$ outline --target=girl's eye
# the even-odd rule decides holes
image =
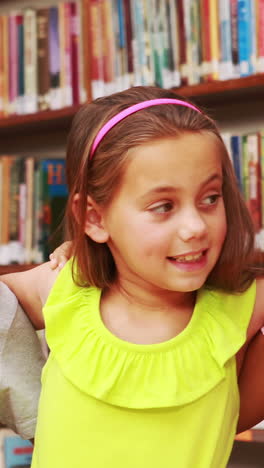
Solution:
[[[170,211],[171,211],[173,206],[171,202],[166,202],[152,207],[151,209],[150,207],[150,211],[155,213],[160,214],[166,213]]]
[[[221,196],[220,194],[214,194],[212,195],[211,195],[203,199],[203,204],[211,206],[209,205],[215,205],[217,201]]]

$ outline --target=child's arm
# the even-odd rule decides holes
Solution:
[[[58,273],[58,269],[52,271],[48,262],[35,268],[22,272],[9,274],[0,276],[0,280],[4,282],[14,293],[36,329],[40,329],[44,328],[44,323],[42,311],[42,308],[46,301],[49,293]]]
[[[248,429],[255,425],[264,419],[264,335],[259,331],[256,336],[252,340],[249,345],[239,377],[240,401],[240,413],[237,431],[238,433]]]
[[[40,379],[41,373],[45,360],[40,343],[39,339],[34,329],[18,303],[17,299],[7,286],[0,282],[0,323],[1,327],[0,340],[0,419],[1,423],[12,429],[24,438],[33,438],[34,436],[37,415],[37,411],[40,389]]]

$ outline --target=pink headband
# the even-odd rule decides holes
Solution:
[[[202,112],[198,108],[191,104],[185,101],[177,99],[167,98],[160,98],[158,99],[154,99],[141,102],[131,106],[126,109],[120,112],[109,120],[99,131],[93,142],[90,153],[90,160],[92,159],[97,148],[99,144],[103,138],[115,125],[128,116],[142,109],[152,106],[164,104],[174,104],[184,106],[192,109],[200,113]]]

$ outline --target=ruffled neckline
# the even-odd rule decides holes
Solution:
[[[226,375],[225,363],[236,354],[245,341],[247,327],[253,309],[255,297],[255,283],[243,294],[237,295],[203,289],[198,292],[192,317],[183,331],[173,338],[165,342],[148,345],[139,345],[122,340],[110,332],[103,323],[100,313],[100,305],[101,291],[95,287],[83,288],[74,285],[71,275],[71,263],[69,262],[60,273],[53,287],[44,309],[44,315],[46,323],[46,336],[51,352],[50,358],[57,361],[65,377],[83,392],[106,403],[123,407],[140,409],[177,406],[189,403],[201,397],[222,381]]]
[[[178,334],[174,337],[168,340],[162,342],[151,344],[138,344],[124,340],[113,334],[105,325],[101,316],[100,310],[100,306],[102,291],[99,289],[95,288],[90,288],[90,293],[92,289],[93,289],[92,293],[94,297],[95,304],[95,310],[93,315],[94,325],[98,330],[103,340],[107,343],[111,344],[125,350],[130,351],[137,353],[153,353],[169,351],[178,343],[183,339],[185,339],[185,335],[191,333],[197,319],[197,303],[201,300],[197,297],[193,312],[191,318],[188,323],[186,327]],[[197,296],[201,295],[203,291],[198,291]],[[88,301],[89,299],[89,294],[88,295]]]

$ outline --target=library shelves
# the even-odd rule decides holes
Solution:
[[[227,102],[233,105],[242,99],[245,101],[255,98],[264,98],[264,74],[259,74],[246,77],[223,81],[213,81],[192,86],[188,86],[171,89],[176,93],[186,97],[205,108],[213,106],[216,112],[218,107]],[[56,110],[48,110],[26,115],[17,115],[5,117],[0,119],[0,133],[1,141],[5,140],[7,145],[10,138],[21,134],[29,137],[32,132],[43,136],[56,126],[56,130],[69,130],[72,119],[81,106],[74,106]],[[35,265],[8,265],[6,266],[0,266],[0,275],[5,272],[20,271]],[[257,259],[262,263],[264,260],[264,253]]]

